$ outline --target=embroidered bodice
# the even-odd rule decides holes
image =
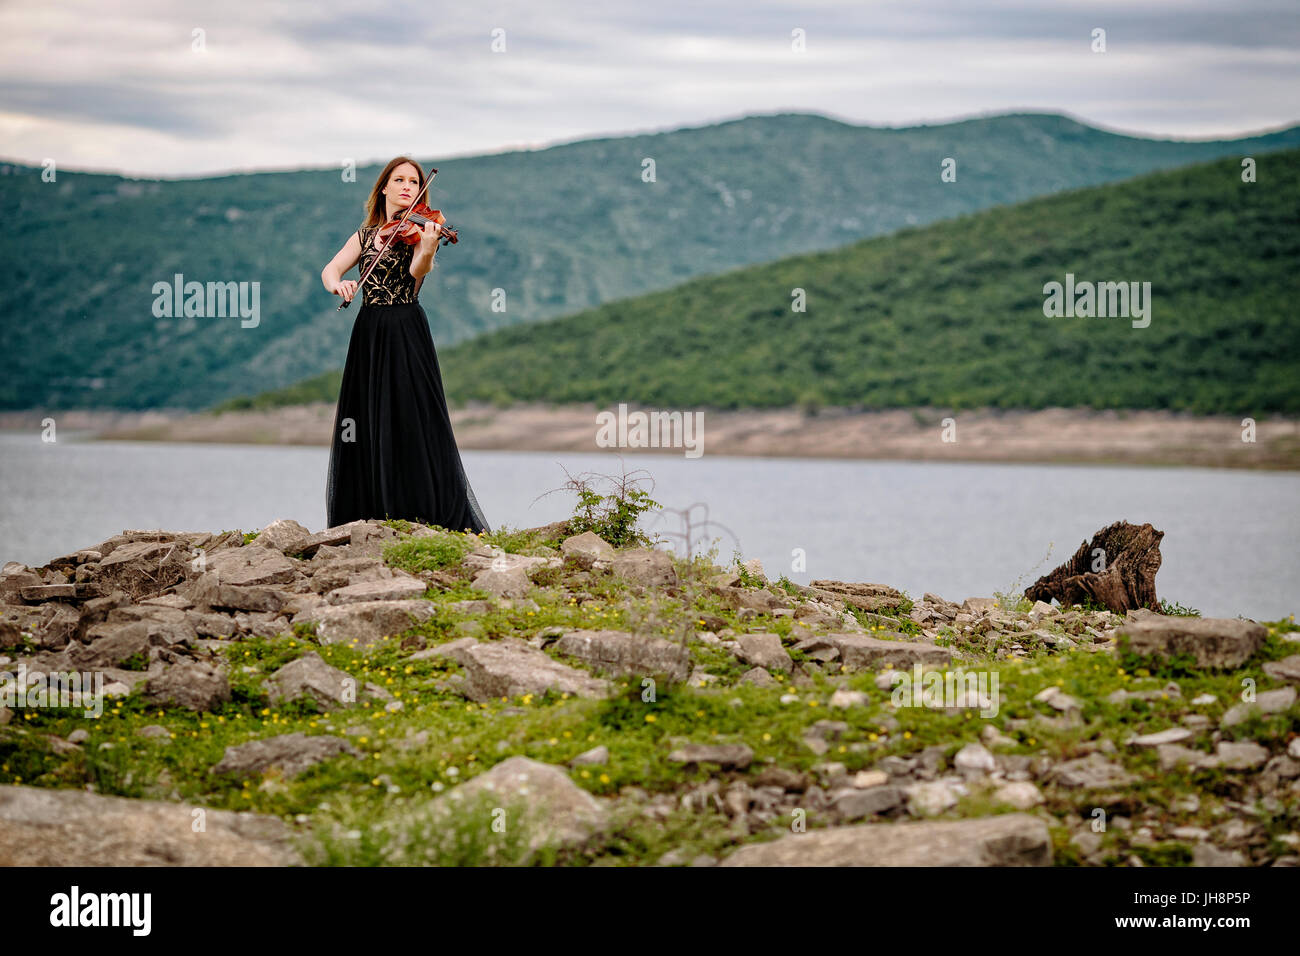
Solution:
[[[410,267],[416,246],[398,241],[384,253],[382,259],[361,288],[363,305],[384,305],[417,303],[417,279],[410,274]],[[363,226],[358,232],[361,248],[358,275],[364,274],[379,253],[374,244],[374,237],[378,226]]]

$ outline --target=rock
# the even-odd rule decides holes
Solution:
[[[608,682],[556,661],[543,652],[516,638],[505,638],[498,641],[482,642],[467,638],[442,646],[442,650],[465,669],[466,680],[461,692],[469,699],[477,702],[529,694],[540,697],[549,689],[582,697],[597,698],[607,696],[610,690]]]
[[[678,582],[677,573],[669,554],[662,550],[650,548],[619,550],[610,561],[611,571],[635,584],[645,587],[676,586]]]
[[[887,812],[903,805],[905,798],[903,790],[897,786],[881,785],[869,788],[847,790],[840,793],[833,801],[831,807],[832,812],[840,821],[851,821]]]
[[[219,608],[229,610],[259,611],[279,614],[290,595],[286,592],[266,586],[248,586],[228,584],[221,581],[219,572],[209,571],[191,582],[187,590],[188,595],[196,607],[202,609]]]
[[[927,816],[937,814],[956,805],[959,801],[959,795],[950,783],[944,781],[930,781],[910,785],[904,788],[908,803],[908,811],[918,816]]]
[[[104,628],[101,635],[91,635],[94,639],[87,645],[72,643],[67,647],[67,658],[75,668],[92,668],[115,667],[133,657],[140,656],[147,662],[151,644],[148,626],[142,622],[109,626],[97,624],[96,628]]]
[[[315,555],[322,547],[335,547],[350,544],[353,529],[363,523],[355,520],[341,526],[325,529],[320,532],[309,534],[287,543],[281,550],[287,554]]]
[[[560,550],[563,555],[573,557],[582,567],[589,568],[598,560],[608,561],[615,555],[615,549],[607,542],[594,532],[589,531],[581,534],[568,537],[561,543]]]
[[[226,549],[206,555],[201,571],[216,574],[221,584],[240,587],[267,586],[292,583],[299,573],[293,561],[277,550],[265,547],[242,547]]]
[[[171,539],[130,541],[117,546],[100,560],[93,570],[93,581],[106,593],[111,590],[122,590],[133,600],[156,594],[175,584],[184,581],[191,573],[189,547],[184,541]]]
[[[1214,766],[1235,770],[1246,770],[1258,768],[1266,762],[1269,756],[1269,750],[1252,741],[1235,742],[1220,741],[1217,745]]]
[[[330,605],[341,605],[369,601],[400,601],[417,599],[423,596],[428,587],[425,582],[411,575],[401,574],[392,578],[358,582],[341,587],[325,593],[325,600]]]
[[[1180,655],[1192,655],[1198,667],[1231,669],[1240,667],[1258,651],[1267,636],[1267,627],[1256,622],[1234,619],[1200,618],[1173,616],[1153,618],[1121,625],[1119,633],[1126,636],[1131,650],[1141,656],[1169,658]]]
[[[1294,654],[1280,660],[1267,662],[1263,666],[1264,672],[1275,679],[1295,683],[1300,683],[1300,654]]]
[[[683,681],[690,675],[693,660],[687,648],[654,635],[635,635],[624,631],[579,629],[566,632],[553,647],[559,654],[578,658],[598,670],[614,674],[641,677],[664,674],[671,682]]]
[[[1284,713],[1294,705],[1297,695],[1295,688],[1287,687],[1282,689],[1258,693],[1255,702],[1245,702],[1235,705],[1226,712],[1220,723],[1221,728],[1228,728],[1244,722],[1256,715]]]
[[[1047,688],[1035,695],[1034,700],[1046,703],[1054,709],[1067,713],[1071,711],[1077,712],[1081,710],[1081,702],[1067,694],[1058,687],[1053,686]]]
[[[769,766],[762,770],[755,779],[755,785],[761,787],[775,787],[785,791],[802,791],[806,789],[808,781],[804,774],[785,768],[777,766]]]
[[[754,667],[744,673],[739,679],[738,683],[762,687],[776,687],[781,685],[767,670],[761,667]]]
[[[857,706],[867,706],[870,702],[869,696],[864,692],[840,688],[833,693],[829,701],[829,706],[833,708],[849,708]]]
[[[975,771],[985,773],[991,772],[997,767],[993,755],[983,746],[977,743],[968,743],[954,756],[954,766],[959,770]]]
[[[9,866],[65,867],[208,866],[296,866],[303,862],[292,844],[292,831],[276,816],[203,808],[203,832],[195,832],[195,808],[190,804],[104,796],[76,790],[4,785],[0,787],[0,857]]]
[[[753,752],[748,746],[741,744],[688,744],[671,752],[668,757],[669,761],[688,765],[704,763],[716,764],[724,769],[742,770],[749,766],[753,759]]]
[[[156,676],[149,677],[143,695],[143,700],[158,704],[172,703],[197,712],[210,711],[219,704],[231,700],[231,692],[226,676],[216,668],[200,662],[180,662],[169,667]]]
[[[889,775],[883,771],[877,770],[864,770],[856,773],[852,780],[852,784],[855,788],[862,789],[867,789],[887,784],[889,780]]]
[[[357,521],[353,526],[348,548],[350,555],[382,558],[385,549],[398,542],[401,538],[395,529],[371,520]]]
[[[1018,741],[1004,734],[995,726],[988,724],[981,731],[981,739],[986,746],[994,749],[1007,748],[1018,746]]]
[[[875,612],[896,607],[908,600],[901,592],[889,586],[869,583],[850,583],[834,580],[819,580],[811,580],[809,587],[799,587],[800,591],[809,596],[833,603],[838,601],[864,611]]]
[[[306,569],[310,576],[310,586],[314,592],[322,595],[340,588],[368,581],[383,581],[392,579],[392,569],[383,564],[380,559],[363,557],[352,557],[325,560],[318,554]]]
[[[746,633],[738,636],[736,642],[738,646],[734,655],[742,662],[755,667],[761,667],[769,672],[776,671],[791,673],[793,666],[793,661],[783,647],[780,636],[774,633]]]
[[[500,570],[490,567],[478,572],[472,580],[473,586],[500,598],[522,598],[528,595],[533,585],[524,568],[516,567]]]
[[[522,821],[530,830],[529,844],[533,851],[551,843],[566,846],[580,844],[606,824],[605,809],[591,794],[574,784],[562,769],[521,756],[515,756],[505,760],[478,776],[458,786],[434,802],[440,810],[449,810],[466,802],[490,795],[499,796],[502,807],[511,802],[521,806],[531,818]],[[491,819],[483,821],[486,828],[492,824]]]
[[[1108,760],[1097,752],[1084,757],[1057,764],[1049,773],[1049,777],[1064,787],[1094,789],[1113,787],[1123,787],[1135,782],[1136,778],[1125,770],[1118,764]]]
[[[282,551],[310,536],[310,530],[292,519],[277,519],[260,530],[249,546],[257,546],[271,548]]]
[[[1192,769],[1199,769],[1205,766],[1213,765],[1214,758],[1209,755],[1199,751],[1176,744],[1165,743],[1157,746],[1157,754],[1161,771],[1168,771],[1181,766],[1186,766]]]
[[[355,704],[357,700],[356,681],[351,675],[326,663],[319,653],[313,651],[281,667],[268,681],[268,696],[273,703],[295,700],[305,695],[314,700],[324,709]]]
[[[1194,736],[1191,730],[1181,728],[1170,728],[1159,732],[1133,737],[1127,741],[1128,745],[1142,747],[1158,747],[1162,745],[1173,744],[1189,739]]]
[[[212,774],[231,775],[243,778],[255,777],[272,768],[279,770],[285,778],[293,778],[315,765],[331,758],[345,754],[356,757],[364,756],[359,750],[340,738],[328,735],[306,736],[301,731],[226,747],[222,760],[211,768]]]
[[[993,794],[993,799],[998,803],[1011,806],[1020,810],[1026,810],[1043,803],[1045,799],[1043,795],[1035,785],[1029,782],[1020,781],[1006,783],[998,787]]]
[[[1033,606],[1027,614],[1032,621],[1036,622],[1047,616],[1055,614],[1057,610],[1052,604],[1039,600],[1034,602]]]
[[[607,746],[600,745],[574,757],[569,763],[573,766],[591,766],[608,764],[610,754]]]
[[[769,843],[744,846],[727,856],[719,866],[1048,866],[1052,863],[1051,841],[1045,822],[1022,812],[984,818],[951,822],[906,822],[883,824],[873,823],[823,829],[787,836]]]
[[[1203,843],[1196,846],[1193,850],[1193,866],[1202,867],[1238,867],[1248,865],[1244,854],[1239,851],[1231,851],[1223,850],[1208,843]]]
[[[316,633],[321,642],[327,644],[343,644],[363,648],[370,646],[385,637],[401,633],[417,623],[428,620],[437,614],[437,608],[432,602],[423,600],[404,600],[400,601],[369,601],[322,608],[309,614],[307,619],[317,621]]]
[[[840,651],[841,659],[849,672],[867,669],[874,669],[885,665],[900,669],[907,669],[918,663],[925,665],[948,665],[952,656],[948,649],[929,644],[902,640],[885,640],[860,634],[842,633],[830,633],[823,637]]]

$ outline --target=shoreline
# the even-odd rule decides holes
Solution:
[[[869,412],[827,407],[812,415],[795,408],[728,410],[685,410],[702,415],[701,453],[727,456],[880,460],[951,461],[1245,468],[1263,470],[1300,470],[1300,419],[1279,417],[1257,419],[1255,443],[1242,442],[1242,416],[1195,416],[1165,411],[1100,411],[1054,408],[1033,411],[985,409],[953,413],[935,409],[895,409]],[[92,410],[0,412],[0,431],[40,430],[42,419],[51,418],[65,430],[91,433],[93,439],[328,446],[335,404],[321,402],[266,410],[226,412],[219,415],[167,409],[137,412]],[[521,402],[503,409],[483,402],[449,410],[458,445],[463,450],[557,451],[687,455],[688,448],[603,447],[598,445],[595,403],[560,405]],[[942,441],[940,421],[950,416],[956,421],[956,441]]]

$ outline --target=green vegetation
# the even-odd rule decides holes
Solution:
[[[607,404],[632,400],[660,406],[787,406],[812,400],[819,405],[1038,408],[1053,406],[1164,408],[1193,412],[1253,415],[1300,412],[1300,329],[1293,306],[1300,284],[1294,264],[1300,260],[1300,150],[1263,159],[1260,183],[1242,184],[1238,162],[1229,160],[1037,200],[850,246],[727,273],[553,322],[513,328],[458,346],[444,360],[449,395],[489,401],[504,392],[512,399]],[[1133,328],[1128,318],[1048,318],[1043,313],[1045,283],[1064,281],[1067,272],[1078,280],[1151,282],[1150,327]],[[791,312],[792,289],[807,290],[807,314]]]
[[[1300,128],[1231,142],[1177,142],[1120,137],[1053,114],[1009,115],[904,129],[855,127],[813,114],[780,114],[654,134],[592,140],[542,149],[432,162],[440,171],[430,198],[462,232],[461,244],[443,249],[423,295],[439,347],[503,326],[527,323],[678,285],[686,279],[846,243],[1029,198],[1221,157],[1261,157],[1260,194],[1275,187],[1268,153],[1300,144]],[[58,170],[56,182],[43,182],[40,167],[6,165],[0,178],[0,202],[9,214],[0,249],[15,268],[0,292],[0,313],[34,318],[0,325],[0,407],[204,408],[259,388],[286,388],[280,402],[334,401],[356,308],[342,313],[317,277],[362,219],[365,196],[381,166],[362,166],[350,182],[331,169],[160,181]],[[259,283],[259,322],[245,329],[238,316],[155,316],[153,286],[178,274],[187,282]],[[789,291],[793,284],[809,288],[814,316],[853,302],[851,289],[811,287],[803,276],[770,302],[767,292],[739,300],[765,303],[750,324],[790,326]],[[989,249],[956,243],[941,256],[965,257],[976,276]],[[1019,357],[1015,333],[986,371],[992,376]],[[886,361],[894,334],[886,329],[866,353],[872,365]],[[943,158],[959,158],[957,183],[940,182]],[[502,396],[513,394],[512,378],[532,362],[496,380]],[[68,271],[70,235],[78,236],[77,269]],[[682,315],[665,309],[654,317],[675,329]],[[717,306],[699,297],[678,301],[687,310]],[[655,160],[655,182],[641,181],[645,158]],[[493,289],[507,291],[506,311],[494,311]],[[649,351],[605,359],[638,364]],[[798,388],[792,396],[819,400],[820,389]],[[694,349],[693,333],[678,339],[679,348]],[[846,358],[857,363],[864,353],[855,347]],[[583,340],[574,355],[594,353]]]

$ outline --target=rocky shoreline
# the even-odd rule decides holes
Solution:
[[[11,561],[0,570],[0,669],[7,673],[0,713],[0,859],[38,865],[223,864],[890,865],[1294,865],[1300,864],[1300,633],[1292,619],[1265,623],[1057,606],[1009,595],[948,600],[929,593],[917,601],[885,584],[769,581],[756,561],[720,567],[711,554],[684,559],[653,547],[617,546],[568,522],[477,536],[403,522],[364,521],[316,532],[282,519],[253,534],[130,530],[32,569]],[[100,675],[102,694],[88,691],[42,705],[39,685],[54,675]],[[952,674],[981,679],[978,696],[951,700]]]
[[[1079,463],[1300,470],[1300,419],[1261,416],[1251,441],[1243,441],[1242,416],[1195,416],[1165,411],[1101,411],[1055,408],[1034,411],[983,409],[953,414],[956,427],[944,441],[943,419],[954,413],[936,409],[902,409],[875,411],[824,408],[814,413],[790,409],[704,410],[702,453],[729,456],[795,457],[898,460]],[[63,429],[92,432],[101,439],[200,442],[328,445],[335,407],[326,402],[256,411],[230,411],[217,414],[161,410],[141,412],[0,413],[0,430],[38,429],[43,418],[53,417]],[[481,402],[450,410],[458,444],[462,449],[594,452],[608,450],[597,444],[596,405],[518,404],[503,408]],[[684,454],[683,449],[619,447],[619,453]]]

